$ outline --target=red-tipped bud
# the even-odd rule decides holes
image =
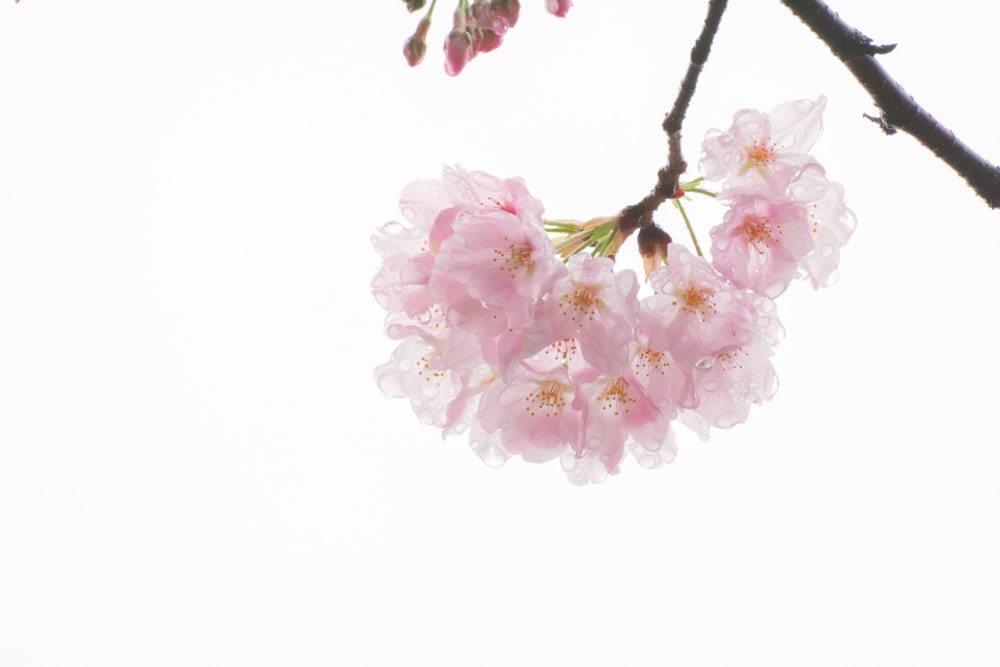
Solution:
[[[427,49],[426,42],[418,37],[417,35],[413,35],[405,41],[403,51],[404,56],[409,66],[414,67],[420,63],[423,59]]]
[[[491,51],[502,45],[503,36],[494,31],[489,29],[477,29],[473,31],[473,48],[476,53],[483,53]]]
[[[474,54],[473,51],[471,35],[465,30],[452,30],[447,36],[444,44],[445,58],[445,70],[448,75],[453,76],[457,76],[462,70]]]
[[[547,10],[551,13],[558,17],[565,17],[569,10],[573,5],[572,0],[546,0]]]
[[[509,28],[513,28],[518,21],[520,8],[519,0],[491,0],[489,4],[490,8],[495,15],[505,20]]]
[[[409,66],[413,67],[417,65],[422,61],[427,49],[426,38],[430,25],[430,20],[426,17],[418,23],[417,31],[407,39],[404,44],[403,53]]]

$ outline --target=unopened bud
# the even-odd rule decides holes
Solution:
[[[490,8],[495,15],[505,20],[510,28],[514,27],[518,21],[520,8],[519,0],[491,0],[489,4]]]
[[[405,41],[403,51],[404,56],[409,66],[414,67],[422,61],[427,49],[426,42],[417,35],[413,35]]]
[[[646,278],[665,261],[668,247],[672,240],[666,232],[654,224],[640,228],[637,237],[637,245],[642,258]]]
[[[552,14],[558,17],[565,17],[569,10],[573,5],[572,0],[546,0],[547,10]]]
[[[465,30],[452,30],[447,36],[444,44],[445,58],[445,70],[448,75],[453,76],[457,76],[473,56],[472,40],[470,34]]]
[[[503,36],[490,29],[475,29],[473,35],[473,50],[478,53],[483,53],[491,51],[499,47],[503,40]]]
[[[427,0],[404,0],[404,4],[405,3],[409,12],[412,13],[421,9],[425,6]]]
[[[419,64],[422,60],[426,52],[427,46],[425,41],[430,25],[430,20],[426,17],[419,22],[416,32],[407,39],[404,44],[403,53],[409,66],[413,67]]]

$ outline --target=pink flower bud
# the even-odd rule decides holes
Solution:
[[[519,0],[491,0],[490,4],[490,8],[497,17],[504,19],[511,28],[515,26],[518,20],[520,8]]]
[[[453,76],[457,76],[473,56],[473,47],[471,37],[467,31],[463,30],[452,30],[446,38],[444,46],[445,56],[445,70],[448,75]]]
[[[565,17],[569,10],[573,5],[572,0],[546,0],[546,6],[548,11],[558,17]]]
[[[500,46],[503,40],[502,35],[490,29],[474,29],[473,48],[476,53],[485,53],[493,50]]]
[[[419,64],[425,55],[427,46],[425,41],[421,39],[416,34],[407,39],[404,44],[403,53],[409,66],[413,67]]]
[[[425,18],[419,22],[416,32],[408,38],[404,44],[403,53],[409,66],[413,67],[419,64],[422,60],[426,52],[427,47],[425,39],[430,25],[429,19]]]

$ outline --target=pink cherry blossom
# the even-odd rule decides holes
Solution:
[[[469,172],[459,167],[444,169],[441,179],[449,200],[453,205],[476,208],[503,210],[519,217],[541,225],[541,218],[544,208],[540,201],[531,196],[523,180],[519,178],[502,179],[479,171]]]
[[[664,313],[658,311],[657,305],[664,303],[656,298],[645,298],[640,303],[639,321],[636,330],[636,340],[631,349],[631,368],[634,375],[663,414],[675,415],[679,407],[690,407],[694,405],[692,372],[693,366],[689,364],[682,364],[674,359],[669,348],[664,347],[661,340],[660,350],[649,345],[650,334],[658,328]]]
[[[498,445],[508,455],[519,455],[527,461],[542,462],[558,457],[566,448],[576,446],[581,439],[584,425],[583,413],[573,407],[576,389],[565,367],[555,367],[543,372],[538,372],[522,364],[507,378],[494,381],[481,397],[477,420],[485,433],[499,433]]]
[[[854,216],[845,206],[842,186],[827,179],[824,170],[808,152],[820,134],[825,98],[821,97],[815,102],[804,100],[779,105],[769,115],[749,109],[738,112],[729,131],[710,131],[703,145],[702,168],[707,179],[725,181],[719,200],[731,205],[722,224],[711,230],[713,263],[725,277],[737,285],[771,297],[781,294],[792,278],[808,277],[815,289],[835,281],[840,249],[850,237],[855,225]]]
[[[539,314],[528,334],[527,352],[532,353],[560,339],[569,338],[575,339],[585,360],[602,371],[614,375],[623,371],[628,364],[628,346],[632,339],[638,308],[638,279],[631,270],[615,271],[612,259],[576,254],[569,259],[567,272],[552,286],[550,295],[539,309]]]
[[[486,305],[501,308],[511,306],[512,291],[529,301],[536,299],[540,291],[512,278],[519,272],[546,279],[559,268],[550,240],[541,227],[542,206],[528,191],[520,179],[500,179],[478,172],[468,172],[460,168],[445,168],[441,180],[418,180],[406,187],[400,199],[400,209],[407,223],[388,222],[372,240],[384,263],[371,284],[378,302],[391,313],[405,312],[408,317],[415,317],[436,305],[450,306],[442,301],[454,296],[453,283],[446,280],[437,264],[443,244],[447,271],[467,281],[476,273],[474,284],[464,286],[465,291],[472,290],[471,299],[491,295]],[[489,259],[482,268],[472,259]],[[506,280],[490,283],[491,277],[506,276]],[[463,232],[455,239],[448,241],[457,228]],[[484,220],[489,224],[475,224]]]
[[[440,363],[436,347],[416,335],[402,341],[395,349],[389,361],[376,369],[375,375],[379,388],[390,397],[408,397],[414,411],[422,422],[442,428],[448,422],[447,407],[458,395],[462,388],[462,381],[459,374]]]
[[[710,427],[727,429],[746,421],[752,405],[759,405],[774,397],[778,387],[777,377],[769,358],[773,352],[765,337],[761,336],[751,343],[718,354],[699,365],[694,372],[694,382],[697,404],[695,408],[682,410],[680,420],[697,433],[704,440],[708,439]]]
[[[733,125],[726,131],[712,130],[705,137],[700,167],[703,175],[710,181],[725,181],[729,187],[748,187],[782,192],[800,169],[814,160],[808,153],[822,132],[821,116],[825,106],[825,98],[821,96],[816,101],[800,100],[779,105],[768,114],[753,109],[744,109],[734,114]]]
[[[751,194],[741,194],[736,196],[722,223],[711,230],[713,266],[727,279],[737,287],[750,290],[773,299],[785,291],[790,281],[797,277],[800,262],[814,247],[807,220],[807,211],[804,205],[795,201],[782,201]]]
[[[705,259],[694,256],[680,244],[671,244],[668,249],[666,265],[650,274],[650,282],[656,294],[646,299],[647,312],[645,337],[649,348],[656,350],[669,350],[674,359],[687,366],[694,366],[703,359],[748,343],[755,337],[758,313],[749,294],[725,281]]]
[[[789,185],[790,195],[805,206],[808,214],[808,227],[812,237],[812,249],[800,263],[800,267],[809,278],[814,288],[826,287],[836,281],[841,248],[847,243],[856,226],[855,215],[846,207],[843,186],[826,178],[824,170],[818,165],[809,165],[800,172]]]
[[[627,446],[642,453],[642,462],[649,467],[672,460],[676,450],[670,429],[671,417],[660,411],[644,390],[640,382],[630,373],[618,376],[599,375],[581,384],[577,405],[585,414],[584,435],[572,450],[562,454],[563,469],[573,483],[601,482],[608,474],[616,474]]]
[[[808,275],[816,285],[830,280],[841,248],[853,227],[840,186],[827,180],[821,167],[809,162],[795,169],[781,191],[749,185],[729,188],[721,199],[731,207],[713,232],[713,263],[664,237],[655,251],[666,263],[649,274],[651,293],[639,300],[639,280],[632,270],[616,269],[612,259],[577,253],[563,263],[543,227],[543,208],[520,179],[503,179],[458,168],[445,168],[440,179],[418,180],[406,187],[399,201],[403,220],[385,223],[372,240],[382,263],[371,284],[374,297],[386,312],[385,333],[398,342],[388,361],[374,370],[378,386],[389,396],[407,398],[420,421],[440,428],[444,437],[467,433],[472,450],[491,466],[515,456],[534,463],[557,459],[571,483],[599,482],[618,471],[627,453],[648,468],[672,461],[677,451],[673,423],[682,422],[705,439],[712,428],[729,428],[746,420],[752,406],[771,399],[778,386],[770,355],[783,334],[772,299],[797,275]]]
[[[378,234],[372,238],[373,246],[384,262],[371,283],[373,293],[380,306],[389,311],[403,311],[402,296],[409,283],[402,274],[413,257],[426,250],[427,232],[395,222],[389,222],[379,228]]]
[[[434,273],[430,280],[431,288],[446,300],[450,308],[460,313],[463,324],[468,330],[496,334],[503,330],[524,325],[532,319],[537,304],[555,280],[566,272],[564,265],[556,257],[552,243],[541,227],[504,210],[462,211],[451,224],[452,232],[441,244],[436,256]]]

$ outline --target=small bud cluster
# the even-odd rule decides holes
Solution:
[[[520,1],[515,0],[460,0],[458,7],[454,10],[452,28],[444,39],[445,67],[446,74],[457,76],[471,60],[479,54],[491,51],[500,46],[507,31],[516,25],[520,14]],[[415,32],[405,41],[403,51],[407,63],[412,67],[421,62],[427,50],[426,40],[434,6],[433,2],[428,12],[421,20]],[[572,5],[571,0],[547,0],[547,11],[557,16],[564,17]],[[419,10],[425,5],[425,0],[404,0],[410,13]]]

